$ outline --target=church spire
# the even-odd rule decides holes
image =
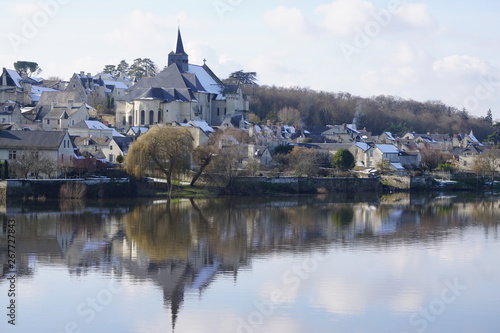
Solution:
[[[184,50],[183,43],[181,35],[180,28],[178,28],[178,32],[176,48],[175,52],[176,53],[172,52],[168,55],[168,66],[173,65],[171,64],[176,64],[181,72],[184,73],[189,71],[188,56]]]
[[[181,35],[180,28],[178,28],[177,46],[176,47],[176,54],[185,54],[185,53],[184,49]]]

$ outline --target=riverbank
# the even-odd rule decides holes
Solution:
[[[404,192],[467,191],[491,191],[500,190],[498,182],[486,182],[484,177],[468,174],[455,174],[445,178],[432,175],[418,177],[386,175],[378,177],[357,178],[349,177],[237,177],[232,180],[229,186],[224,188],[215,186],[201,185],[193,187],[180,184],[174,187],[172,195],[178,198],[186,198],[215,197],[221,195],[279,195],[302,194],[365,193]],[[142,182],[125,178],[92,178],[88,179],[25,180],[8,180],[0,181],[0,201],[9,198],[19,198],[41,200],[48,198],[88,198],[163,197],[167,196],[166,183],[153,181]]]

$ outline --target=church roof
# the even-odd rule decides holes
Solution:
[[[130,89],[125,99],[129,101],[140,99],[157,99],[165,102],[180,101],[187,102],[195,100],[193,92],[204,92],[214,94],[218,100],[223,100],[222,90],[222,86],[207,72],[203,66],[189,65],[189,73],[181,73],[177,65],[173,64],[163,70],[154,77],[149,77],[143,78]]]

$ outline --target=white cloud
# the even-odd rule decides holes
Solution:
[[[491,75],[493,70],[491,65],[479,58],[468,55],[452,55],[436,60],[433,64],[433,68],[435,72],[456,75],[472,74],[477,75]]]
[[[372,19],[369,14],[374,11],[374,7],[372,3],[362,0],[336,0],[329,4],[321,5],[316,9],[316,13],[322,16],[323,18],[320,25],[328,30],[335,35],[344,36],[350,35],[357,27],[361,28],[368,20]]]
[[[302,11],[297,8],[291,8],[280,6],[275,9],[264,13],[264,18],[268,26],[274,29],[281,30],[286,30],[290,34],[296,36],[303,36],[308,34],[311,30],[311,25],[303,14]]]
[[[397,18],[411,27],[422,29],[428,29],[437,28],[438,24],[437,20],[433,17],[427,5],[426,4],[412,3],[407,2],[402,4],[398,10]]]
[[[104,42],[117,48],[122,49],[124,48],[129,49],[142,50],[141,52],[145,54],[144,57],[148,57],[147,52],[152,53],[152,50],[171,50],[174,46],[176,34],[165,36],[165,31],[176,31],[178,24],[180,18],[185,26],[193,24],[188,21],[186,13],[182,12],[163,16],[158,14],[137,9],[132,11],[116,22],[116,28],[103,36]]]
[[[30,17],[34,14],[41,10],[41,9],[40,5],[36,2],[17,2],[11,4],[8,9],[9,13],[14,16],[21,17]]]

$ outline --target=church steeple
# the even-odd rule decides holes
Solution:
[[[177,40],[176,53],[179,54],[185,54],[185,53],[184,49],[181,35],[180,30],[180,28],[178,28],[178,35]]]
[[[175,53],[171,52],[168,57],[168,66],[175,64],[178,66],[180,71],[184,73],[189,71],[188,58],[188,54],[186,54],[184,50],[183,43],[181,35],[180,28],[178,30],[177,43]]]

